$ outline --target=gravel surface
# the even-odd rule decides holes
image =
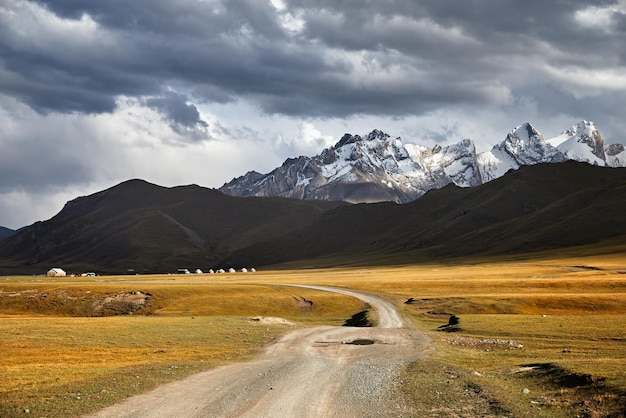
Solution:
[[[373,328],[337,327],[329,326],[301,329],[289,333],[265,348],[264,352],[255,361],[221,367],[194,375],[182,380],[163,385],[149,392],[135,396],[86,417],[331,417],[396,417],[408,415],[401,399],[394,397],[394,388],[397,384],[396,375],[408,362],[424,357],[428,350],[428,338],[420,331],[403,328],[404,323],[393,304],[377,297],[350,290],[316,286],[301,286],[309,288],[346,294],[359,298],[378,311],[380,326]]]

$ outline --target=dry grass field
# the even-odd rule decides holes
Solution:
[[[169,380],[254,355],[261,346],[292,327],[326,323],[338,325],[363,308],[362,303],[349,297],[305,289],[276,286],[285,283],[306,283],[353,288],[375,293],[393,301],[416,326],[430,334],[435,349],[431,357],[412,365],[401,377],[403,384],[398,394],[414,405],[415,416],[518,416],[522,417],[625,416],[626,406],[626,258],[620,256],[577,257],[568,258],[410,266],[387,268],[359,268],[257,272],[253,274],[132,276],[50,279],[43,277],[2,277],[0,285],[0,417],[24,416],[25,410],[33,416],[72,416],[95,409]],[[298,325],[265,324],[249,319],[254,316],[274,316],[293,321]],[[452,313],[460,319],[459,325],[442,330]]]

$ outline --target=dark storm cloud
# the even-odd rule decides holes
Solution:
[[[113,111],[118,96],[158,97],[164,88],[174,88],[196,102],[225,102],[243,99],[253,102],[266,112],[300,116],[344,117],[354,115],[419,115],[449,105],[508,106],[515,98],[532,94],[534,85],[563,82],[544,68],[572,67],[591,70],[624,65],[624,14],[605,9],[615,1],[518,1],[514,0],[412,1],[285,1],[286,10],[277,10],[269,1],[235,0],[223,1],[115,0],[88,2],[78,0],[32,1],[5,0],[0,8],[7,12],[0,28],[0,89],[43,113],[51,111],[93,113]],[[174,96],[149,101],[179,123],[197,122],[195,104],[173,103]],[[598,6],[613,20],[611,25],[584,25],[575,14]],[[34,24],[26,29],[7,20],[10,13]],[[37,25],[38,21],[60,20],[53,25]]]
[[[506,135],[507,129],[531,121],[545,135],[554,135],[582,119],[595,121],[608,142],[626,142],[623,112],[626,99],[626,0],[342,0],[0,0],[0,217],[11,214],[10,226],[22,226],[34,209],[44,211],[58,203],[58,190],[76,190],[133,177],[145,177],[173,184],[185,181],[218,185],[250,169],[269,170],[297,149],[313,153],[333,136],[349,132],[363,134],[376,127],[411,140],[449,143],[469,136],[489,147]],[[42,192],[51,198],[41,205]]]
[[[180,128],[185,129],[205,128],[209,126],[205,121],[201,119],[199,111],[195,105],[187,103],[188,99],[183,95],[170,91],[158,97],[153,97],[146,100],[148,106],[157,110],[164,114],[171,122],[171,126],[175,129],[179,130]]]

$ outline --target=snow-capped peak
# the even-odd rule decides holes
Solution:
[[[556,162],[565,160],[558,150],[544,140],[543,135],[538,131],[529,123],[525,123],[513,129],[501,144],[495,146],[494,149],[507,153],[515,162],[518,166],[547,162]]]
[[[385,200],[406,202],[421,196],[430,189],[439,188],[451,183],[464,187],[472,187],[502,176],[509,170],[532,164],[559,162],[572,159],[593,164],[626,167],[626,152],[622,144],[606,145],[593,122],[582,121],[554,138],[545,140],[542,134],[529,123],[519,125],[509,132],[503,141],[487,152],[477,154],[472,140],[466,139],[453,145],[429,147],[413,144],[404,144],[400,137],[393,139],[386,132],[376,129],[363,136],[346,134],[332,147],[324,149],[318,156],[289,159],[281,166],[266,175],[251,172],[226,184],[219,190],[235,196],[280,196],[304,199],[344,200],[350,202],[372,202]]]
[[[605,145],[604,140],[593,122],[584,120],[574,125],[557,136],[548,140],[547,142],[558,149],[568,159],[575,160],[603,166],[606,165]]]
[[[511,131],[507,136],[506,141],[513,143],[518,143],[525,144],[533,142],[543,141],[543,137],[540,132],[535,129],[530,123],[525,123],[518,126]]]
[[[360,135],[352,135],[348,133],[344,134],[342,138],[335,144],[333,148],[336,149],[340,148],[352,143],[364,143],[367,145],[371,145],[367,143],[385,141],[387,141],[390,136],[384,132],[375,128],[374,130],[362,138]]]
[[[594,122],[584,120],[573,126],[564,132],[570,135],[570,136],[574,136],[578,134],[581,136],[585,135],[590,136],[598,132]]]

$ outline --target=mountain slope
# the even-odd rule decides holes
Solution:
[[[0,225],[0,240],[1,240],[14,234],[16,231],[13,230],[8,228],[2,227]]]
[[[257,264],[273,264],[319,258],[326,261],[307,261],[311,263],[358,263],[369,260],[390,258],[400,262],[478,255],[509,254],[588,244],[626,235],[626,229],[621,208],[626,204],[626,169],[603,168],[571,161],[558,164],[542,164],[523,167],[489,183],[473,188],[462,188],[452,185],[429,192],[421,198],[407,204],[382,203],[373,205],[360,205],[338,208],[325,214],[306,227],[265,243],[236,251],[227,261],[250,260]]]
[[[345,134],[334,146],[322,151],[318,156],[289,159],[280,167],[265,175],[257,172],[250,172],[222,186],[220,190],[233,196],[280,196],[303,199],[341,200],[353,203],[364,203],[386,201],[405,203],[420,197],[429,190],[440,188],[451,183],[464,187],[473,187],[500,177],[510,170],[533,164],[562,162],[568,160],[580,161],[602,166],[626,167],[626,152],[621,144],[606,145],[600,133],[592,122],[583,121],[554,138],[546,140],[534,127],[527,123],[514,128],[502,142],[494,146],[490,151],[478,154],[473,141],[466,139],[446,147],[436,146],[432,148],[411,144],[404,144],[400,138],[393,139],[382,131],[376,130],[365,136]]]
[[[137,272],[171,272],[180,267],[207,269],[213,267],[255,267],[284,263],[300,266],[411,263],[436,259],[443,260],[467,256],[515,255],[612,241],[626,244],[626,224],[623,220],[623,208],[626,204],[626,168],[609,168],[569,161],[524,166],[488,183],[470,188],[462,188],[452,184],[428,192],[421,198],[406,204],[388,202],[350,205],[346,203],[276,198],[238,198],[198,186],[162,187],[134,179],[103,191],[71,201],[52,219],[26,227],[0,242],[0,273],[42,273],[55,265],[74,273],[89,270],[105,273],[125,273],[129,268]]]
[[[58,266],[77,271],[91,270],[115,272],[126,272],[129,268],[139,272],[170,272],[179,267],[209,268],[234,250],[284,233],[307,224],[324,212],[341,204],[334,202],[289,200],[276,198],[235,198],[214,190],[193,186],[183,186],[171,188],[160,187],[140,180],[131,180],[98,193],[68,202],[61,212],[48,221],[35,223],[0,242],[0,264],[4,271],[47,271],[50,267]]]

